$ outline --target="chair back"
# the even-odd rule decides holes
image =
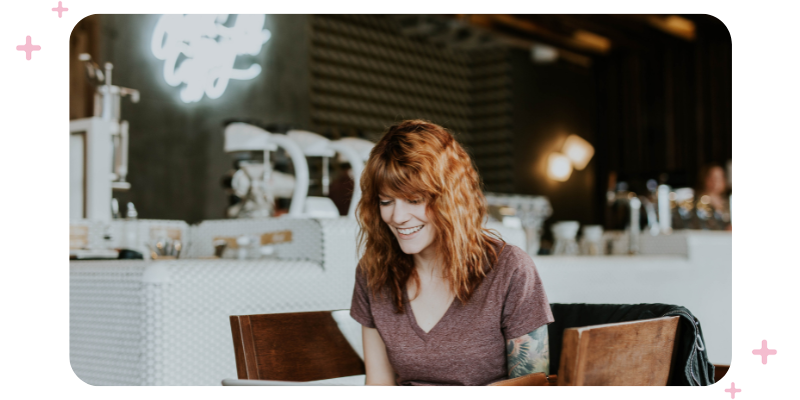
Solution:
[[[671,367],[675,354],[675,344],[678,327],[679,317],[664,317],[653,319],[597,325],[568,329],[564,330],[558,375],[558,385],[571,386],[653,386],[668,385]]]
[[[303,382],[365,374],[364,363],[346,339],[330,311],[230,316],[238,379],[253,379]]]

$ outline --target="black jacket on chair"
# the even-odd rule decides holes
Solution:
[[[559,367],[563,333],[565,329],[610,323],[624,322],[672,316],[679,316],[680,320],[677,337],[676,357],[672,365],[670,386],[706,386],[714,383],[714,365],[709,362],[699,321],[684,307],[665,304],[639,304],[631,305],[609,304],[565,304],[551,303],[551,308],[555,321],[548,326],[551,372],[556,374]]]

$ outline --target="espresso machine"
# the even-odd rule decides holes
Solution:
[[[671,187],[665,184],[659,184],[654,180],[649,180],[646,185],[649,195],[641,195],[628,190],[627,183],[621,181],[617,186],[615,191],[607,191],[607,221],[611,221],[607,229],[624,229],[627,238],[626,253],[637,255],[640,251],[640,237],[643,232],[641,228],[651,236],[672,234],[672,207],[670,197]],[[610,250],[609,254],[620,251]]]
[[[113,190],[124,191],[131,187],[127,181],[128,163],[129,123],[121,118],[121,98],[129,96],[133,103],[138,103],[140,95],[137,90],[112,84],[113,64],[105,63],[103,70],[92,60],[90,55],[84,53],[78,57],[84,64],[89,81],[95,86],[93,117],[74,120],[70,120],[70,220],[85,219],[104,222],[112,220],[113,210]]]
[[[300,130],[288,130],[285,134],[272,132],[253,124],[242,122],[231,122],[225,126],[225,151],[230,154],[243,156],[235,164],[236,169],[231,176],[229,184],[225,184],[239,200],[227,209],[228,218],[262,218],[275,216],[276,199],[291,199],[289,215],[295,217],[320,218],[339,218],[339,211],[329,197],[309,196],[308,192],[310,183],[308,157],[322,157],[322,174],[323,194],[327,194],[329,182],[328,173],[329,159],[339,153],[340,159],[351,164],[355,182],[359,181],[365,163],[374,144],[363,139],[349,138],[330,140],[316,133]],[[294,175],[277,170],[275,166],[279,148],[289,157],[294,170]],[[355,207],[361,195],[360,187],[355,185],[348,213],[350,219],[355,219]]]

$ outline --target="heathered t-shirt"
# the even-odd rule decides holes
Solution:
[[[400,385],[485,385],[507,378],[506,341],[525,335],[554,320],[543,286],[531,257],[518,247],[506,244],[492,270],[488,273],[466,305],[455,298],[447,311],[427,334],[418,326],[408,299],[407,291],[403,290],[404,314],[396,314],[388,289],[378,298],[368,288],[365,274],[358,268],[350,313],[353,318],[364,326],[377,329],[385,344],[389,361],[396,373],[396,382]]]

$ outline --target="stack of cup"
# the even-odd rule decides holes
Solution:
[[[555,240],[553,255],[578,255],[579,251],[576,238],[580,225],[578,221],[559,221],[561,222],[554,223],[551,229]]]
[[[585,225],[583,228],[583,232],[581,242],[581,254],[588,255],[602,255],[605,253],[603,239],[603,227],[600,225]]]

